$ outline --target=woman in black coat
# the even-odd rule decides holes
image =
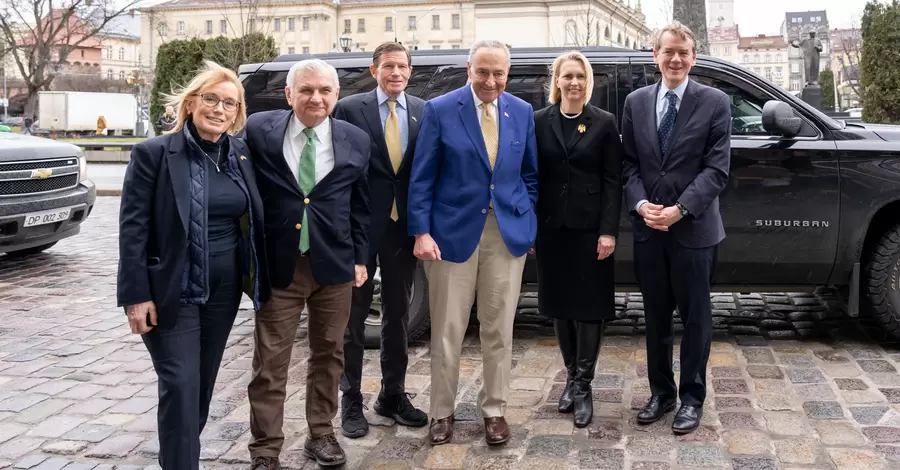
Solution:
[[[567,52],[553,62],[549,106],[535,113],[535,130],[538,152],[539,193],[537,206],[538,224],[536,251],[538,270],[540,312],[554,320],[556,334],[567,371],[567,380],[558,408],[563,413],[574,412],[575,426],[584,427],[590,423],[593,413],[591,385],[602,339],[604,321],[615,317],[613,255],[618,229],[622,195],[621,172],[622,146],[614,115],[589,104],[593,82],[593,72],[587,59],[580,52]]]
[[[210,62],[176,98],[176,125],[165,134],[134,146],[124,180],[120,212],[119,243],[118,304],[125,308],[132,333],[140,334],[149,352],[158,378],[159,398],[158,414],[159,464],[165,470],[198,470],[200,454],[200,435],[206,422],[217,374],[243,292],[249,296],[257,310],[268,297],[263,231],[263,208],[246,144],[231,135],[245,125],[246,117],[243,88],[233,72]]]

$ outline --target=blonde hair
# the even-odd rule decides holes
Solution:
[[[666,32],[670,32],[684,41],[690,40],[692,45],[692,52],[696,55],[696,40],[693,31],[688,27],[677,21],[674,22],[667,25],[658,32],[656,36],[654,50],[659,51],[662,46],[661,41],[662,37]]]
[[[227,130],[228,134],[235,134],[246,124],[246,106],[243,86],[234,72],[214,62],[206,60],[196,76],[185,86],[171,94],[166,96],[167,100],[166,105],[171,106],[175,109],[176,121],[175,126],[170,130],[163,133],[169,134],[181,131],[189,115],[186,103],[190,100],[199,100],[198,95],[213,86],[225,82],[231,83],[237,88],[239,105],[233,122]]]
[[[592,94],[594,83],[593,72],[589,60],[581,52],[573,50],[563,53],[554,60],[550,68],[551,78],[548,84],[549,90],[549,96],[548,100],[550,104],[558,104],[561,100],[561,92],[557,83],[560,73],[561,67],[563,63],[570,60],[578,62],[583,66],[586,77],[585,80],[585,93],[583,105],[587,105],[590,101]]]

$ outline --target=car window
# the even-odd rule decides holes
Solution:
[[[349,68],[341,68],[337,69],[340,87],[339,99],[348,96],[360,93],[364,93],[375,89],[377,85],[377,81],[372,75],[368,67],[351,67]]]
[[[732,136],[780,136],[780,133],[772,133],[765,130],[762,123],[762,111],[766,102],[773,98],[766,95],[761,91],[717,71],[695,68],[691,74],[691,78],[702,84],[716,88],[727,94],[730,101],[732,117]],[[816,131],[805,122],[801,130],[800,136],[809,136],[813,137],[817,135]]]
[[[548,105],[547,84],[550,80],[547,66],[529,65],[523,65],[518,67],[512,67],[509,74],[505,91],[531,104],[534,110],[538,110]]]

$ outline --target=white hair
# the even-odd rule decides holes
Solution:
[[[314,72],[320,75],[331,77],[334,84],[335,88],[339,88],[339,79],[336,69],[331,65],[320,59],[307,59],[295,63],[289,70],[286,81],[286,86],[293,89],[296,85],[295,80],[298,72]]]
[[[474,43],[470,49],[468,57],[468,61],[471,62],[475,54],[479,49],[486,48],[493,48],[502,49],[506,56],[508,63],[510,59],[510,52],[507,46],[503,43],[499,41],[495,40],[479,40]]]

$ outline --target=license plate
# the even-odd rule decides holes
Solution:
[[[72,208],[63,208],[46,211],[36,212],[27,214],[23,226],[28,227],[64,221],[68,219],[71,213]]]

